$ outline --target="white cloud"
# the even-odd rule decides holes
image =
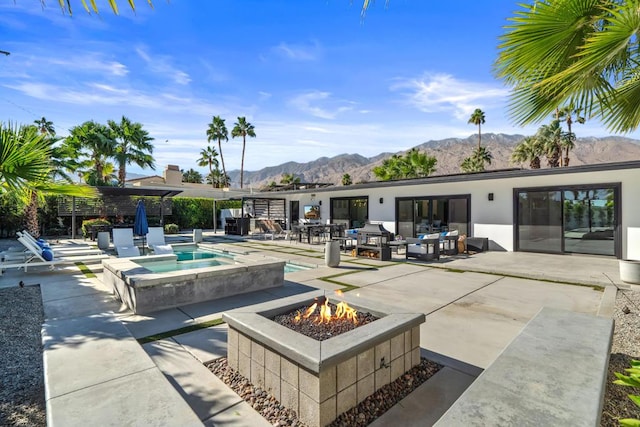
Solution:
[[[139,57],[145,61],[149,69],[153,72],[164,76],[172,80],[176,83],[182,85],[188,85],[191,81],[191,77],[185,72],[175,67],[171,64],[172,61],[170,57],[161,55],[153,56],[149,55],[144,47],[137,47],[135,50]]]
[[[329,120],[334,119],[340,114],[352,110],[353,108],[350,104],[354,103],[347,101],[335,100],[331,98],[331,94],[332,93],[314,90],[300,94],[289,100],[289,104],[303,112],[304,112],[313,116]]]
[[[72,87],[43,83],[20,82],[15,84],[5,84],[4,87],[13,89],[35,99],[84,106],[110,106],[125,105],[129,108],[138,107],[147,110],[187,113],[196,116],[210,116],[212,111],[227,115],[230,109],[221,105],[214,105],[200,99],[184,96],[180,97],[170,93],[156,92],[146,92],[125,87],[120,87],[94,82],[89,82]]]
[[[400,79],[389,88],[394,91],[403,92],[408,103],[421,111],[429,113],[442,112],[453,112],[456,118],[461,119],[466,118],[476,108],[485,108],[490,105],[494,105],[502,102],[509,92],[506,88],[496,85],[460,80],[448,74],[426,74],[420,78]]]
[[[301,44],[290,44],[282,42],[278,45],[271,48],[272,51],[279,56],[296,61],[313,61],[318,59],[321,53],[321,46],[316,42],[307,45]]]
[[[263,101],[267,100],[272,97],[272,94],[268,92],[262,91],[258,91],[259,99],[259,100]]]

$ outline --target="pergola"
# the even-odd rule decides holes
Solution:
[[[138,187],[134,188],[130,187],[110,187],[100,186],[96,188],[101,197],[94,199],[79,199],[72,197],[70,203],[68,199],[61,199],[58,206],[58,214],[61,216],[71,216],[72,220],[72,238],[76,238],[76,214],[87,215],[117,216],[124,215],[131,216],[135,215],[136,202],[132,197],[160,197],[159,203],[146,206],[148,215],[159,216],[161,224],[164,224],[164,214],[171,214],[171,205],[167,203],[167,199],[173,197],[182,192],[181,190],[173,190],[142,188]]]

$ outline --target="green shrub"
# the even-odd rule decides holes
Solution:
[[[172,213],[171,218],[172,222],[179,225],[180,229],[203,228],[201,229],[213,228],[213,199],[205,198],[174,197],[172,200]]]
[[[99,225],[111,225],[111,224],[107,219],[103,218],[98,218],[94,219],[91,219],[82,221],[82,231],[83,235],[86,239],[90,234],[89,228],[90,226]]]
[[[164,226],[164,230],[166,234],[175,234],[179,232],[179,227],[177,224],[169,223],[171,224],[167,224]]]
[[[614,382],[614,384],[636,388],[640,388],[640,360],[631,359],[631,368],[624,369],[628,376],[620,373],[614,373],[618,379]],[[627,418],[618,420],[621,426],[626,427],[635,427],[640,426],[640,419]],[[640,395],[629,394],[628,397],[640,408]]]

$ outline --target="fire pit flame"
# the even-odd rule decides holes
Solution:
[[[338,320],[346,320],[350,321],[354,324],[358,325],[357,310],[351,307],[344,301],[337,304],[335,315],[332,314],[332,310],[328,299],[325,299],[324,303],[319,306],[318,314],[313,318],[311,320],[316,323],[329,323]],[[318,303],[316,302],[306,309],[303,315],[299,310],[294,318],[296,323],[304,319],[310,318],[316,311],[318,307]]]

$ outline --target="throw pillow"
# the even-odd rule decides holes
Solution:
[[[52,250],[48,248],[44,248],[42,252],[42,257],[47,261],[52,261],[53,259],[53,252]]]

